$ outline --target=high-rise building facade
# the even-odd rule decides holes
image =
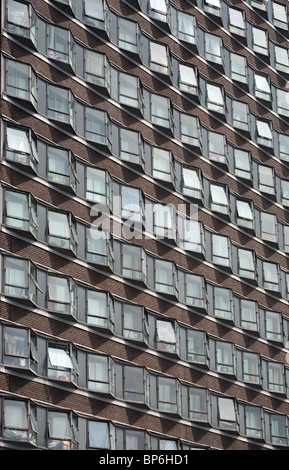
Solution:
[[[288,2],[284,0],[2,0],[1,5],[1,207],[0,254],[1,303],[0,324],[0,449],[237,450],[287,449],[289,445],[289,360],[287,356],[289,336],[289,173]]]

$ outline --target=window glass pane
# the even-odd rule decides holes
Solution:
[[[48,56],[61,61],[68,62],[69,56],[69,31],[65,29],[52,25],[48,25],[48,41],[47,52]]]
[[[89,441],[89,447],[94,448],[102,448],[109,449],[110,447],[109,425],[105,422],[89,421],[89,427],[88,431]]]
[[[85,49],[84,54],[84,59],[85,73],[84,77],[87,81],[101,86],[105,86],[105,55],[91,50]]]
[[[108,358],[105,356],[88,355],[88,388],[95,391],[102,392],[109,392],[109,373]]]
[[[222,63],[222,40],[220,37],[206,33],[205,36],[205,57],[209,60],[218,63]]]
[[[257,318],[257,314],[256,303],[253,301],[242,299],[241,298],[240,303],[241,325],[243,328],[256,331],[258,329]]]
[[[231,75],[232,79],[243,83],[247,83],[248,80],[247,75],[247,61],[246,57],[243,56],[238,54],[230,53],[231,73]]]
[[[190,413],[190,414],[189,418],[193,420],[200,421],[207,421],[208,417],[207,400],[207,391],[203,389],[201,389],[190,387],[189,399]]]
[[[138,35],[137,37],[138,29],[138,25],[136,22],[128,20],[124,18],[118,17],[118,43],[119,47],[133,52],[137,52],[138,48]]]
[[[4,408],[5,426],[10,428],[17,429],[28,429],[28,425],[27,406],[25,402],[18,401],[5,399],[4,402]]]

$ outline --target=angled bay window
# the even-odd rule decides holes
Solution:
[[[177,379],[158,376],[152,378],[152,374],[150,377],[151,387],[153,381],[156,381],[157,399],[157,410],[170,413],[177,413],[179,408],[178,401],[178,386]]]
[[[285,392],[285,373],[284,364],[282,363],[265,360],[263,360],[263,369],[265,373],[263,377],[263,384],[264,388],[275,393],[279,393],[284,394]]]
[[[254,219],[252,203],[251,201],[246,201],[238,199],[236,202],[236,219],[237,225],[250,229],[254,229]]]
[[[247,180],[247,181],[252,179],[252,173],[251,156],[250,152],[238,149],[239,148],[234,148],[233,150],[234,162],[234,171],[235,175],[243,179]]]
[[[228,216],[229,214],[229,203],[228,198],[227,187],[223,185],[220,185],[211,183],[210,186],[210,206],[212,211],[220,213]]]
[[[136,246],[123,243],[121,244],[122,256],[121,258],[122,262],[122,273],[123,277],[142,282],[146,283],[147,274],[146,259],[146,254],[144,250],[141,246]]]
[[[34,197],[29,193],[16,191],[6,188],[4,198],[5,203],[4,218],[4,223],[8,226],[14,228],[18,230],[22,230],[31,233],[35,238],[37,235],[37,231],[38,227],[37,220],[37,203]]]
[[[75,348],[70,345],[60,344],[48,343],[47,358],[47,376],[52,379],[67,382],[72,382],[76,383],[77,377],[78,371],[77,373],[76,353]]]
[[[47,446],[49,450],[59,449],[60,450],[77,450],[78,446],[78,440],[77,419],[75,415],[71,412],[48,411],[47,422]]]
[[[255,256],[255,252],[252,250],[250,250],[238,248],[238,273],[240,277],[243,277],[254,280],[256,279],[256,271]]]
[[[176,214],[174,206],[170,204],[166,205],[159,204],[158,202],[153,205],[153,225],[154,233],[157,239],[163,239],[176,241],[177,232],[176,229]]]
[[[8,32],[16,35],[21,37],[21,40],[27,40],[35,46],[37,41],[37,17],[34,9],[31,4],[28,4],[13,0],[7,0],[7,8],[6,27]]]
[[[162,128],[167,129],[171,133],[173,133],[174,129],[173,115],[172,110],[172,104],[170,98],[153,93],[150,93],[150,121],[154,124]]]
[[[202,200],[203,198],[202,177],[201,172],[198,168],[188,167],[182,164],[182,191],[184,195],[189,196],[193,198],[198,200]]]
[[[245,37],[246,35],[245,13],[244,11],[237,9],[229,7],[228,11],[229,13],[229,28],[230,32],[237,35],[238,36]]]
[[[268,56],[269,52],[268,47],[268,32],[265,30],[259,29],[261,28],[252,27],[252,45],[253,51],[254,51],[258,54],[265,56]]]
[[[174,158],[172,152],[158,147],[152,147],[152,176],[157,179],[173,184],[174,186],[176,178],[175,173],[175,169]]]
[[[114,255],[113,254],[112,241],[110,233],[106,230],[98,230],[91,227],[86,227],[86,258],[89,262],[106,266],[111,269],[113,268]]]
[[[139,77],[123,72],[118,72],[118,99],[120,103],[134,110],[138,110],[142,116],[144,106],[142,89],[142,85]]]
[[[279,242],[278,241],[278,231],[277,218],[275,214],[267,213],[269,212],[262,212],[264,211],[260,212],[261,234],[261,239],[275,243]]]
[[[231,289],[219,287],[214,286],[213,291],[213,311],[215,316],[219,318],[223,318],[229,320],[234,320],[233,304],[232,293]]]
[[[96,144],[105,145],[109,150],[111,147],[111,122],[107,112],[95,108],[89,107],[85,107],[85,133],[84,137],[88,140]]]
[[[207,365],[208,355],[207,346],[206,333],[203,331],[195,330],[191,328],[186,328],[186,354],[185,359],[191,362]]]
[[[206,87],[206,94],[207,92],[206,100],[206,104],[208,109],[219,114],[224,114],[225,112],[224,91],[222,86],[212,84],[207,82]]]
[[[221,235],[213,234],[212,235],[211,241],[212,243],[212,262],[223,266],[230,267],[231,263],[231,250],[230,241],[229,237]]]
[[[101,53],[93,50],[88,49],[84,49],[84,79],[91,84],[97,86],[101,87],[102,90],[106,90],[107,93],[110,94],[110,64],[106,54]]]
[[[239,350],[238,352],[240,355],[240,378],[245,382],[255,385],[261,385],[261,370],[260,355],[257,353],[248,352],[248,351]]]
[[[177,341],[176,337],[175,328],[173,322],[164,320],[156,319],[156,346],[157,350],[162,351],[173,353],[177,352]]]
[[[36,407],[29,401],[25,401],[5,398],[3,402],[3,415],[2,430],[4,439],[15,440],[36,445],[37,441],[37,435],[39,431],[36,413]]]
[[[37,298],[37,290],[41,291],[40,287],[37,282],[37,269],[34,263],[26,259],[10,257],[9,255],[4,258],[4,266],[3,293],[6,295],[19,298],[23,301],[30,301],[34,304],[36,304]]]
[[[257,302],[245,299],[240,299],[240,305],[239,303],[240,313],[240,323],[241,327],[247,330],[252,331],[258,331],[259,329],[259,317],[257,308]]]
[[[121,159],[128,162],[144,168],[144,145],[141,133],[140,132],[124,128],[120,128],[119,139],[119,155]]]
[[[113,377],[113,365],[111,359],[107,356],[103,355],[87,354],[87,370],[88,368],[87,377],[87,388],[92,391],[104,393],[112,393],[114,389],[112,381]]]
[[[213,63],[223,67],[223,42],[221,37],[209,33],[205,33],[205,57],[208,61],[213,62]]]
[[[257,137],[257,141],[260,145],[271,148],[273,147],[273,134],[272,123],[269,121],[265,121],[257,119],[256,125]]]
[[[76,301],[76,291],[77,287],[73,279],[70,277],[54,276],[56,275],[49,274],[47,278],[47,306],[48,310],[69,316],[75,317],[77,308]]]
[[[267,290],[269,290],[275,292],[279,292],[280,290],[280,269],[278,264],[264,261],[262,262],[263,280],[263,287]]]
[[[156,290],[161,293],[176,297],[177,295],[177,270],[174,262],[158,259],[154,259],[154,286]]]
[[[142,367],[133,366],[124,364],[117,362],[115,366],[116,371],[116,375],[118,382],[119,387],[116,387],[116,396],[127,401],[142,404],[148,404],[148,379],[146,370]]]
[[[111,436],[110,423],[103,421],[88,421],[88,449],[110,449],[111,443],[110,445]]]
[[[202,145],[201,141],[200,122],[198,116],[193,116],[189,114],[180,113],[180,139],[183,143],[193,147],[201,149]]]
[[[259,190],[269,195],[275,195],[275,172],[273,167],[258,164],[258,180],[259,178],[258,186]]]
[[[216,341],[215,358],[215,369],[219,372],[231,375],[235,373],[235,361],[234,346],[232,343],[221,341]]]
[[[148,331],[147,318],[143,307],[127,303],[122,303],[121,310],[121,332],[124,338],[134,341],[139,342],[146,343],[147,341]]]
[[[30,167],[36,172],[37,171],[38,159],[36,140],[35,136],[31,129],[14,127],[15,126],[6,125],[5,148],[4,150],[6,159],[25,166]]]
[[[270,77],[267,75],[260,74],[255,72],[254,77],[254,89],[255,95],[256,97],[266,101],[271,101],[272,97],[271,96],[271,92]]]
[[[273,16],[273,22],[276,27],[288,31],[288,12],[287,5],[284,5],[280,3],[272,2]]]
[[[52,24],[47,24],[47,56],[52,59],[63,65],[67,66],[69,70],[73,71],[75,68],[75,41],[73,36],[70,30],[65,28],[60,27]]]
[[[37,81],[37,76],[32,67],[28,64],[9,59],[6,59],[5,88],[7,94],[20,100],[24,102],[25,105],[32,106],[35,110],[37,107],[38,96]]]
[[[164,44],[155,42],[150,40],[149,45],[149,66],[151,70],[155,72],[164,76],[168,76],[170,78],[172,75],[172,71],[171,60],[168,46]]]
[[[185,250],[194,252],[198,253],[203,256],[205,256],[205,238],[203,226],[201,222],[197,220],[186,218],[179,215],[177,219],[178,241],[178,245]]]
[[[248,405],[243,403],[239,403],[240,427],[240,433],[245,435],[248,437],[259,438],[263,438],[263,412],[261,407],[252,405]]]
[[[76,253],[76,246],[78,243],[77,238],[76,227],[76,223],[74,217],[71,213],[59,212],[60,211],[47,210],[47,228],[48,226],[47,240],[48,244],[52,245],[65,250],[70,250],[74,253]]]
[[[126,185],[121,185],[121,217],[126,220],[133,222],[137,222],[143,225],[145,221],[145,204],[144,197],[142,191],[138,188]]]
[[[47,146],[47,179],[52,182],[61,185],[71,188],[75,193],[76,189],[77,179],[76,168],[76,160],[74,156],[71,151],[64,149],[52,146]]]
[[[15,367],[34,371],[35,373],[38,360],[37,354],[36,343],[36,337],[30,329],[14,327],[6,325],[4,327],[4,365],[11,367]]]
[[[73,130],[75,127],[75,109],[76,105],[75,98],[73,94],[70,89],[52,85],[48,84],[47,89],[47,114],[48,118],[52,119],[59,123],[70,126]]]
[[[181,90],[187,93],[197,96],[199,96],[199,90],[198,73],[196,68],[180,63],[179,64],[179,80],[178,85],[180,89]]]
[[[275,59],[275,66],[277,70],[286,74],[288,74],[289,61],[288,50],[287,48],[281,47],[277,45],[274,45]]]
[[[285,116],[288,118],[289,116],[289,92],[278,88],[276,91],[277,95],[277,111],[280,115]]]
[[[232,80],[234,80],[243,84],[247,85],[248,83],[248,75],[247,58],[244,56],[230,52],[230,71]]]
[[[236,100],[232,100],[232,125],[237,128],[246,132],[250,132],[250,116],[249,107],[247,103],[244,103]]]
[[[275,413],[264,412],[265,429],[266,441],[272,443],[273,445],[288,446],[288,431],[287,416]]]
[[[205,283],[205,279],[203,276],[191,274],[189,273],[185,273],[185,302],[189,305],[200,308],[206,308],[206,303],[207,299],[206,296]]]
[[[88,324],[98,327],[112,329],[114,320],[114,308],[113,301],[110,295],[106,292],[99,291],[90,289],[86,289],[86,297],[85,301],[86,315],[86,320]]]
[[[105,33],[107,35],[109,32],[109,9],[107,4],[105,0],[83,0],[84,7],[83,10],[83,19],[86,24],[95,28],[101,32]]]
[[[171,30],[173,35],[177,37],[181,40],[189,44],[196,45],[196,20],[195,16],[182,11],[176,8],[171,5]]]
[[[208,407],[209,399],[208,394],[208,390],[196,387],[189,387],[189,418],[193,421],[208,422],[209,418],[209,412]]]
[[[92,202],[105,205],[111,208],[112,206],[112,181],[109,173],[105,170],[93,167],[86,166],[86,179],[85,177],[86,188],[85,197],[90,201],[94,201]]]
[[[117,17],[118,25],[118,45],[120,48],[137,55],[139,54],[140,46],[140,29],[138,23],[129,19],[121,17]]]
[[[219,397],[212,396],[212,414],[217,413],[216,419],[216,425],[223,429],[233,430],[237,430],[237,412],[235,399],[231,398],[224,397],[218,396]],[[214,398],[216,398],[216,403],[214,403]]]
[[[265,329],[264,333],[266,338],[272,341],[281,342],[282,342],[283,334],[282,316],[280,312],[276,312],[267,310],[266,309],[264,318],[265,322]]]
[[[223,134],[213,132],[209,131],[208,134],[208,155],[210,160],[215,161],[216,161],[223,164],[227,164],[227,140],[225,135]]]

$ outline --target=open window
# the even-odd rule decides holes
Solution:
[[[35,264],[29,260],[10,256],[5,256],[4,261],[4,276],[3,283],[4,281],[3,290],[5,295],[19,298],[23,302],[27,302],[35,304],[37,303],[37,295],[38,291],[42,292],[37,280],[37,269]]]
[[[5,195],[4,222],[7,226],[12,228],[16,230],[27,232],[32,235],[36,238],[37,234],[38,225],[37,220],[37,203],[34,197],[29,193],[12,190],[5,188]]]
[[[6,132],[5,139],[5,146],[4,150],[6,159],[15,163],[26,166],[29,170],[30,167],[34,172],[37,172],[38,159],[37,144],[36,138],[32,130],[28,128],[24,128],[16,127],[7,124],[5,128]]]
[[[32,402],[5,398],[3,402],[3,438],[9,440],[14,440],[18,442],[28,443],[35,446],[37,442],[37,435],[39,431],[36,412],[36,407]]]
[[[70,345],[49,343],[47,353],[47,372],[48,378],[60,381],[67,382],[71,382],[76,383],[78,373],[77,369],[76,354],[75,348]]]
[[[49,450],[77,450],[78,446],[78,437],[77,418],[75,414],[71,412],[53,411],[48,411],[48,419],[47,446]]]

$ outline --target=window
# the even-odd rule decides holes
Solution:
[[[88,441],[89,439],[88,445],[90,449],[110,449],[110,431],[108,422],[94,421],[88,421]]]
[[[256,124],[257,130],[257,142],[261,145],[268,147],[272,147],[273,145],[273,135],[272,126],[271,122],[265,121],[257,120]]]
[[[175,209],[173,205],[164,205],[157,203],[153,205],[153,221],[154,233],[157,239],[176,240],[176,216]]]
[[[87,378],[87,385],[88,389],[97,392],[106,393],[110,393],[112,390],[112,386],[110,383],[113,377],[110,365],[110,361],[108,356],[101,355],[87,354],[87,364],[88,369]]]
[[[71,32],[67,29],[57,26],[51,24],[47,24],[47,53],[48,57],[57,61],[61,63],[68,64],[73,71],[75,68],[75,42]]]
[[[75,100],[74,96],[70,90],[65,88],[52,85],[48,85],[47,110],[47,114],[48,118],[55,120],[60,123],[69,124],[74,130],[75,126]]]
[[[29,193],[20,192],[6,189],[5,192],[5,204],[4,221],[6,225],[12,228],[22,230],[31,233],[35,238],[37,235],[37,231],[38,227],[37,220],[37,203],[33,196]]]
[[[75,350],[65,345],[48,344],[47,361],[47,373],[49,378],[56,380],[67,382],[76,382],[77,374],[77,368],[76,363]]]
[[[140,32],[138,23],[122,17],[118,17],[118,44],[120,48],[133,53],[138,54],[140,45]]]
[[[34,445],[36,445],[38,427],[35,406],[28,402],[17,400],[4,399],[3,408],[3,438],[15,440],[23,442],[29,442]]]
[[[133,164],[139,165],[144,169],[144,151],[142,138],[140,133],[136,131],[130,130],[131,129],[120,128],[120,157],[122,160],[127,161]]]
[[[120,103],[131,108],[139,110],[141,114],[143,114],[144,102],[143,103],[142,86],[140,80],[137,76],[131,75],[125,73],[119,72],[118,77],[119,77],[118,84],[118,98]]]
[[[255,72],[254,76],[255,94],[256,97],[262,99],[262,100],[271,101],[271,91],[270,80],[269,76],[259,74]]]
[[[188,273],[185,273],[185,301],[186,303],[195,307],[206,308],[206,300],[205,285],[205,281],[203,276],[196,275]]]
[[[41,290],[37,282],[37,270],[35,265],[30,261],[20,258],[14,258],[7,255],[4,259],[4,294],[9,296],[18,297],[23,301],[28,300],[35,304],[37,300],[37,290]]]
[[[254,27],[252,27],[252,37],[253,35],[252,42],[252,46],[254,51],[258,54],[265,55],[263,56],[268,56],[268,35],[267,31]]]
[[[255,280],[256,276],[255,257],[255,253],[253,252],[255,251],[238,248],[238,272],[240,276],[240,277],[244,277],[250,279]]]
[[[285,206],[289,206],[289,181],[285,180],[281,180],[281,186],[282,200],[282,204]]]
[[[267,166],[263,165],[258,165],[259,186],[258,184],[258,186],[260,191],[266,193],[270,195],[274,195],[275,193],[275,177],[274,168],[272,167]]]
[[[195,116],[188,114],[180,113],[180,137],[182,142],[193,147],[201,148],[201,143],[199,118]]]
[[[148,10],[149,16],[155,19],[163,22],[167,22],[168,11],[167,0],[148,0]]]
[[[214,63],[223,65],[223,45],[222,38],[218,36],[207,33],[205,33],[205,58],[209,61]]]
[[[206,365],[208,357],[207,348],[206,333],[202,331],[190,329],[186,328],[186,360],[197,363],[204,364]]]
[[[170,99],[166,97],[157,94],[151,93],[150,96],[151,101],[150,104],[150,119],[152,123],[163,128],[166,128],[172,132],[174,127],[171,103]]]
[[[174,158],[172,152],[158,147],[152,147],[152,174],[154,178],[161,180],[174,185],[176,177],[175,175]]]
[[[125,185],[121,185],[121,217],[126,220],[133,222],[138,222],[144,225],[145,219],[145,204],[142,192],[139,188],[135,188],[131,186]],[[129,238],[127,235],[127,239]]]
[[[20,36],[24,39],[29,39],[35,47],[36,46],[37,36],[36,14],[32,5],[23,3],[13,0],[7,0],[7,18],[6,23],[7,31],[12,34]]]
[[[144,309],[138,306],[124,303],[122,305],[122,333],[124,338],[139,342],[146,342],[147,338],[147,320],[144,314]]]
[[[221,0],[203,0],[204,2],[204,9],[206,12],[216,16],[220,16],[221,14]]]
[[[106,55],[89,49],[84,49],[84,79],[88,82],[94,85],[99,86],[104,89],[110,94],[110,65]]]
[[[234,8],[229,7],[228,12],[229,10],[229,28],[230,32],[239,36],[244,37],[246,36],[245,14],[242,10],[238,10]]]
[[[181,90],[187,93],[198,96],[199,91],[198,76],[196,68],[185,65],[181,63],[179,65],[179,83],[178,83],[180,90]]]
[[[208,155],[210,160],[215,161],[216,161],[223,164],[227,164],[227,145],[226,136],[223,134],[221,134],[209,131],[208,134]]]
[[[70,151],[51,146],[47,146],[47,179],[55,183],[69,187],[75,192],[76,190],[77,177],[76,174],[76,160],[74,156]]]
[[[179,246],[186,250],[199,253],[202,255],[205,255],[205,241],[204,232],[203,228],[202,223],[196,220],[178,216],[178,237],[179,235],[178,244]]]
[[[175,329],[173,323],[169,321],[162,320],[156,319],[156,340],[157,350],[173,353],[177,352],[176,351],[176,338]]]
[[[173,35],[177,36],[180,40],[190,44],[196,44],[196,20],[194,16],[174,8],[173,8],[171,4],[171,30]]]
[[[234,318],[233,306],[232,301],[232,291],[229,289],[214,286],[214,302],[213,306],[214,310],[214,316],[218,317],[219,318],[223,318],[229,320],[233,320]]]
[[[283,244],[282,248],[283,248],[285,252],[289,252],[289,226],[287,225],[283,225],[282,229],[283,231]]]
[[[111,131],[110,124],[110,120],[108,115],[105,111],[99,110],[95,108],[85,107],[85,138],[90,141],[97,144],[106,145],[110,150],[111,144],[111,137],[110,133]]]
[[[275,66],[278,71],[282,72],[287,73],[289,65],[288,49],[275,45]]]
[[[114,307],[112,299],[108,293],[90,289],[86,289],[85,308],[86,306],[86,321],[91,325],[103,328],[111,328],[114,320]]]
[[[146,283],[147,273],[146,259],[146,255],[144,249],[139,246],[135,246],[123,243],[122,245],[122,276],[133,280],[142,282]]]
[[[282,363],[266,361],[267,376],[266,379],[267,379],[267,383],[265,388],[276,393],[285,393],[285,383],[284,364]]]
[[[36,366],[38,361],[36,345],[36,339],[35,335],[31,333],[29,329],[23,328],[12,327],[5,324],[4,329],[4,364],[10,367],[14,367],[36,371]]]
[[[188,167],[182,165],[182,191],[184,195],[197,199],[202,199],[203,195],[202,185],[202,181],[201,177],[200,170],[196,168]]]
[[[274,23],[276,27],[283,29],[288,30],[288,19],[287,6],[285,5],[279,4],[281,3],[272,2],[273,14],[273,23]]]
[[[50,275],[48,275],[47,282],[47,306],[48,310],[67,315],[69,314],[76,317],[76,285],[72,278]]]
[[[241,327],[247,330],[252,331],[258,331],[259,327],[258,320],[257,303],[254,301],[244,299],[240,299],[240,319]]]
[[[289,92],[284,90],[278,89],[276,90],[277,94],[277,112],[283,116],[289,117]]]
[[[264,437],[263,436],[262,415],[262,411],[261,407],[254,406],[248,405],[243,405],[242,408],[243,408],[244,420],[244,434],[249,437],[260,438]]]
[[[95,229],[91,227],[86,227],[86,259],[90,262],[102,265],[107,266],[111,269],[113,268],[113,264],[114,256],[112,247],[112,243],[111,236],[108,230],[103,230]]]
[[[215,234],[212,234],[212,262],[223,266],[230,266],[231,262],[230,257],[230,242],[228,237],[226,236],[219,235]]]
[[[105,205],[111,208],[112,206],[112,182],[111,178],[109,174],[106,170],[99,169],[94,167],[86,166],[86,190],[85,195],[87,199],[96,203]]]
[[[189,419],[195,421],[208,422],[208,394],[207,390],[195,387],[189,387]]]
[[[247,84],[248,82],[247,58],[244,56],[230,52],[230,64],[231,76],[232,80],[234,80],[241,83]]]
[[[249,152],[235,148],[234,149],[234,169],[235,175],[246,180],[251,180],[252,176],[251,175],[251,156]]]
[[[145,390],[147,384],[145,383],[147,378],[145,375],[145,371],[144,368],[127,365],[122,365],[123,383],[123,399],[127,401],[139,403],[144,403],[148,400],[147,394],[147,390]]]
[[[265,337],[270,340],[273,341],[282,342],[283,335],[282,318],[281,313],[277,312],[269,311],[270,310],[266,311],[265,312]]]
[[[171,61],[169,54],[169,50],[167,46],[163,44],[150,41],[149,44],[150,61],[149,65],[152,71],[156,72],[163,75],[172,76]]]
[[[24,101],[31,104],[36,110],[38,97],[37,96],[38,92],[37,87],[37,77],[34,71],[30,65],[12,60],[8,59],[6,61],[6,93],[11,96]]]
[[[235,368],[234,364],[234,360],[233,345],[230,343],[218,341],[216,341],[216,368],[217,372],[219,372],[227,374],[234,374]]]
[[[77,441],[78,433],[77,426],[76,417],[70,413],[54,411],[48,411],[48,449],[55,450],[53,449],[66,450],[77,450]]]
[[[260,369],[260,358],[259,354],[249,352],[245,351],[241,351],[242,359],[242,380],[245,382],[252,384],[259,385],[260,383],[260,376],[261,378]]]
[[[89,25],[101,31],[103,30],[108,34],[108,23],[109,25],[108,14],[109,10],[105,1],[103,0],[84,0],[84,21]]]
[[[279,267],[276,263],[272,263],[263,261],[263,287],[268,290],[275,291],[275,292],[280,290],[279,281]]]
[[[213,184],[211,182],[210,189],[210,204],[211,210],[225,215],[229,215],[229,207],[227,191],[226,187],[224,186]]]
[[[218,397],[217,404],[218,402],[218,409],[217,407],[218,415],[218,426],[223,429],[237,430],[237,416],[236,411],[235,400],[231,398],[228,398]]]
[[[261,232],[261,238],[263,239],[271,242],[276,243],[278,242],[277,219],[276,215],[268,213],[269,212],[260,212]]]
[[[76,223],[74,217],[70,214],[55,211],[51,210],[48,210],[48,236],[47,243],[62,249],[69,250],[76,253],[77,238],[76,229]]]
[[[6,128],[5,155],[6,159],[13,162],[29,166],[36,172],[37,170],[38,159],[36,143],[36,139],[33,132],[29,129],[13,127],[7,125]]]
[[[232,100],[232,122],[233,126],[237,128],[246,132],[250,132],[249,123],[249,107],[247,103],[244,103],[236,100]]]
[[[159,292],[170,295],[177,296],[177,273],[176,268],[173,262],[168,261],[164,260],[156,259],[154,260],[155,276],[155,289]]]
[[[274,445],[287,445],[287,417],[283,415],[275,413],[270,413],[266,412],[265,415],[265,422],[268,421],[268,426],[265,425],[265,432],[267,432],[266,440],[270,442]]]
[[[178,409],[177,398],[177,383],[176,379],[171,378],[167,378],[158,376],[157,379],[158,403],[158,410],[171,413],[177,413]]]
[[[217,85],[212,85],[214,84],[207,83],[207,102],[206,102],[208,109],[217,113],[224,114],[225,111],[224,94],[223,88]]]
[[[255,228],[254,227],[254,217],[251,202],[248,201],[238,200],[236,202],[236,219],[237,225],[251,229]]]

